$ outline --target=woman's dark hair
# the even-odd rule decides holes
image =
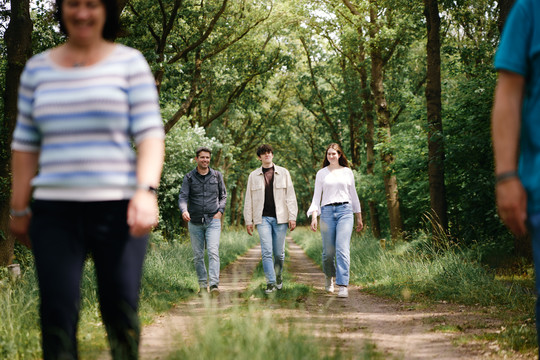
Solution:
[[[273,149],[271,145],[267,144],[260,145],[256,152],[258,157],[259,157],[264,154],[268,153],[272,153],[273,155]]]
[[[106,18],[104,26],[102,33],[103,38],[111,41],[115,40],[120,29],[119,13],[118,8],[117,0],[100,0],[105,7],[106,13]],[[61,32],[69,37],[62,18],[63,14],[62,11],[62,7],[64,0],[56,0],[55,18],[59,23]]]
[[[333,149],[337,151],[340,156],[339,159],[339,165],[343,166],[344,167],[349,167],[349,165],[348,161],[339,144],[335,143],[331,143],[326,149],[322,167],[325,167],[331,164],[328,160],[327,155],[329,149]]]

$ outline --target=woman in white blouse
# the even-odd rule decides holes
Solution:
[[[348,290],[350,262],[350,243],[354,222],[356,216],[356,232],[362,231],[363,226],[360,203],[355,187],[354,174],[348,166],[348,161],[340,146],[332,142],[327,148],[325,158],[323,162],[323,168],[317,172],[313,199],[307,215],[312,216],[311,227],[313,231],[317,231],[317,216],[321,214],[321,232],[323,243],[323,251],[322,256],[324,273],[326,277],[325,288],[329,293],[334,293],[334,277],[337,286],[339,286],[338,297],[348,298]]]

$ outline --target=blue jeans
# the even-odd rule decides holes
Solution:
[[[326,277],[336,277],[336,285],[348,286],[349,282],[350,256],[350,241],[353,229],[354,222],[354,218],[351,204],[343,204],[341,205],[328,205],[321,208],[320,226],[323,243],[322,259],[323,265],[323,271]]]
[[[540,321],[539,317],[540,313],[540,276],[537,274],[540,270],[540,212],[535,214],[529,214],[528,219],[529,230],[531,234],[533,256],[535,271],[537,273],[535,281],[537,298],[536,305],[536,318],[537,340],[537,344],[540,344]],[[540,357],[540,347],[539,349],[539,359]]]
[[[219,254],[219,245],[221,230],[221,220],[213,218],[209,224],[195,224],[189,221],[188,225],[194,257],[194,262],[199,284],[201,288],[206,288],[209,276],[210,286],[219,284],[220,263]],[[205,244],[207,249],[209,262],[208,267],[208,273],[207,273],[204,256]]]
[[[81,276],[87,255],[91,256],[94,262],[97,280],[99,303],[102,317],[108,336],[113,359],[137,359],[140,329],[137,313],[140,285],[143,263],[147,246],[148,236],[136,237],[130,235],[126,217],[128,201],[80,202],[35,200],[32,206],[33,214],[30,227],[30,232],[40,292],[40,313],[42,332],[43,359],[78,359],[76,335],[79,316]]]
[[[285,242],[285,238],[288,226],[288,223],[278,224],[276,218],[263,216],[262,219],[262,223],[257,225],[257,230],[259,234],[261,245],[262,263],[267,282],[267,284],[276,284],[276,276],[281,278],[285,255],[284,250]]]

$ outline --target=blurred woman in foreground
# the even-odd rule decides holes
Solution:
[[[56,0],[56,14],[61,30],[67,37],[66,43],[35,56],[28,61],[22,74],[19,93],[19,113],[12,144],[12,166],[13,172],[10,228],[19,241],[33,248],[40,291],[43,359],[78,359],[76,333],[80,303],[80,287],[82,270],[87,256],[91,256],[95,265],[101,314],[108,335],[113,359],[137,359],[140,331],[137,310],[142,267],[150,230],[157,224],[158,212],[156,193],[163,163],[164,135],[154,80],[146,61],[138,51],[112,42],[118,30],[119,18],[116,0]]]

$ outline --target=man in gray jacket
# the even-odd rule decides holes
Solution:
[[[252,236],[254,224],[256,225],[260,237],[263,269],[266,277],[267,285],[265,292],[270,295],[275,289],[281,290],[282,286],[282,270],[285,256],[284,249],[287,228],[294,230],[296,226],[297,208],[297,203],[293,184],[288,170],[273,163],[273,149],[270,145],[264,144],[257,149],[257,155],[263,166],[253,171],[249,176],[245,195],[244,210],[244,218],[248,234]]]
[[[204,290],[208,291],[208,277],[210,286],[209,291],[214,295],[219,294],[219,274],[220,270],[219,245],[221,230],[221,219],[225,209],[227,195],[222,173],[209,167],[211,151],[208,147],[201,147],[196,150],[195,160],[198,166],[184,177],[179,197],[179,206],[183,219],[187,221],[194,255],[194,261],[200,287],[200,291]],[[209,261],[208,272],[204,260],[205,244],[207,249]]]

